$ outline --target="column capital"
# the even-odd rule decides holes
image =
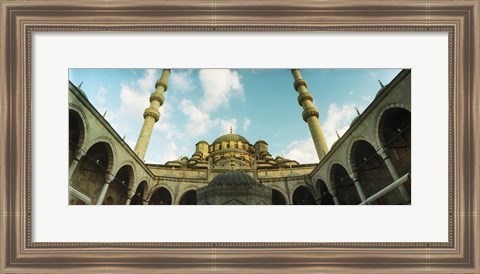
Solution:
[[[349,174],[349,176],[354,182],[357,181],[358,181],[358,175],[357,171],[353,171],[353,172]]]
[[[331,188],[333,189],[329,189],[329,192],[332,196],[333,197],[337,196],[336,195],[336,188]]]
[[[109,173],[107,173],[105,179],[107,184],[109,184],[114,180],[115,176]]]
[[[383,159],[384,160],[388,159],[389,157],[389,156],[386,149],[384,147],[380,147],[380,148],[377,152]]]
[[[79,148],[78,148],[75,153],[74,159],[78,161],[86,154],[86,152]]]

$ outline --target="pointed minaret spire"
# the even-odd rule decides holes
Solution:
[[[382,89],[384,86],[384,85],[379,79],[378,81]]]
[[[299,69],[292,69],[291,71],[294,78],[294,87],[299,95],[297,99],[299,104],[303,109],[302,116],[304,120],[308,124],[316,150],[319,161],[326,155],[328,151],[328,147],[326,143],[325,138],[319,124],[319,113],[313,104],[313,98],[311,94],[307,91],[307,83],[302,77]]]
[[[155,87],[156,88],[155,92],[151,94],[150,99],[150,106],[145,110],[143,115],[144,119],[144,123],[138,138],[134,151],[138,156],[139,158],[143,160],[149,143],[154,124],[159,120],[160,116],[159,108],[163,105],[165,99],[163,94],[167,91],[168,85],[168,78],[170,74],[170,69],[163,69],[160,79],[156,82]]]

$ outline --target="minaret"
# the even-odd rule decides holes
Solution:
[[[150,106],[145,110],[143,115],[144,119],[144,123],[138,138],[134,151],[138,156],[139,158],[143,160],[149,143],[154,124],[159,120],[160,116],[159,108],[164,102],[164,92],[166,92],[168,87],[168,78],[170,74],[170,69],[164,69],[160,78],[155,85],[156,91],[150,95]]]
[[[302,116],[304,121],[307,122],[312,136],[319,160],[320,162],[328,151],[328,148],[323,134],[318,121],[319,115],[318,111],[313,104],[313,98],[311,94],[307,91],[307,83],[302,77],[299,69],[292,69],[291,71],[294,78],[294,88],[299,94],[298,98],[298,102],[303,108]]]

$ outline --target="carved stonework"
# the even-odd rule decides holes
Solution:
[[[308,100],[312,102],[313,102],[313,98],[311,94],[307,92],[308,93],[304,93],[300,95],[299,95],[297,99],[300,106],[302,106],[304,101]]]
[[[167,83],[166,79],[161,79],[157,81],[155,87],[155,88],[159,88],[157,87],[160,86],[164,88],[164,91],[167,91],[168,87],[168,83]]]
[[[318,119],[319,115],[319,112],[314,108],[310,108],[308,109],[304,111],[303,110],[302,116],[304,121],[307,122],[308,118],[313,117],[311,116],[316,116]]]
[[[150,108],[145,109],[144,113],[143,115],[145,119],[148,116],[150,116],[154,118],[156,123],[158,121],[160,117],[160,113],[159,111],[149,107]]]
[[[155,101],[159,101],[161,107],[163,105],[165,98],[161,92],[155,92],[153,93],[152,93],[149,100],[151,101],[149,102],[151,102],[155,100]]]
[[[297,92],[299,90],[297,89],[301,86],[305,86],[303,87],[307,88],[307,82],[303,79],[296,79],[294,82],[294,87]]]

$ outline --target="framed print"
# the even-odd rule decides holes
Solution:
[[[288,3],[280,1],[118,1],[114,2],[68,1],[1,1],[1,131],[1,185],[0,268],[2,273],[50,273],[132,272],[141,273],[282,273],[382,273],[479,272],[479,150],[478,141],[479,1],[349,1],[333,2],[305,0]],[[131,133],[118,128],[140,115],[139,129]],[[341,95],[361,101],[328,101],[330,94]],[[262,136],[249,136],[248,128],[263,128]],[[235,114],[234,102],[249,110]],[[307,132],[284,142],[280,140],[297,132]],[[377,86],[366,88],[360,83],[366,79]],[[165,144],[153,135],[164,135]],[[182,114],[186,122],[174,120]],[[349,117],[345,125],[338,122]]]

